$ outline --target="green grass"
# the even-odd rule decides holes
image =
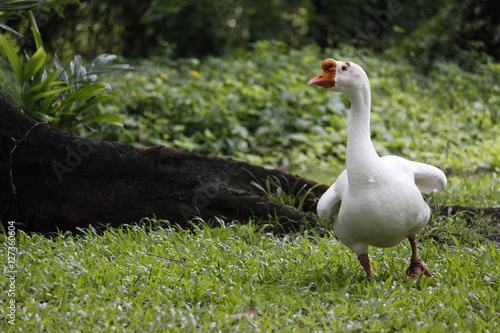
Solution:
[[[450,204],[481,207],[488,206],[492,207],[496,206],[500,206],[500,177],[498,173],[492,172],[487,173],[477,173],[466,175],[448,175],[448,182],[444,193],[433,196],[433,203],[438,204]]]
[[[323,237],[324,232],[304,227],[303,232],[280,236],[266,232],[265,227],[232,224],[211,228],[202,223],[190,231],[177,229],[164,223],[151,221],[142,225],[107,230],[100,234],[88,229],[83,236],[60,235],[50,238],[19,232],[17,241],[19,272],[16,284],[17,317],[15,327],[10,327],[1,314],[0,329],[19,332],[211,332],[260,331],[293,332],[328,331],[356,332],[496,332],[500,328],[497,322],[500,311],[499,297],[500,253],[493,242],[473,241],[465,246],[460,238],[445,235],[447,242],[437,243],[425,237],[420,245],[423,258],[434,273],[434,277],[416,281],[403,276],[411,253],[406,243],[390,249],[371,249],[373,268],[377,275],[373,280],[366,279],[353,253],[332,237]],[[234,319],[226,316],[245,312],[253,307],[260,316],[252,319]],[[4,275],[0,279],[0,290],[6,290],[6,279]]]

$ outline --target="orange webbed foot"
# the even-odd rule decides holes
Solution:
[[[433,275],[427,267],[419,257],[416,261],[412,259],[410,265],[406,271],[406,275],[413,278],[418,279],[422,274],[423,273],[426,277],[430,277],[433,276]]]

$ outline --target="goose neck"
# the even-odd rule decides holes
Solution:
[[[365,166],[370,167],[370,165],[378,159],[378,155],[375,150],[370,135],[370,116],[371,96],[369,83],[368,82],[360,89],[358,89],[350,95],[351,103],[351,111],[348,130],[347,153],[346,159],[347,169],[356,170],[362,169]]]

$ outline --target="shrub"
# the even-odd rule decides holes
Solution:
[[[52,64],[50,66],[49,56],[45,51],[41,35],[32,13],[29,12],[36,47],[36,51],[30,57],[27,53],[24,57],[17,53],[6,37],[0,35],[0,45],[8,61],[9,68],[4,65],[0,66],[0,71],[3,75],[3,80],[0,81],[0,88],[12,102],[27,114],[36,119],[50,124],[61,129],[72,130],[78,125],[93,122],[122,123],[121,117],[113,114],[99,114],[97,108],[100,103],[110,98],[109,93],[111,87],[107,84],[98,82],[98,74],[129,68],[129,65],[109,65],[117,57],[110,54],[99,55],[87,68],[83,64],[81,56],[76,56],[64,67],[55,54]],[[22,58],[27,58],[24,64]]]

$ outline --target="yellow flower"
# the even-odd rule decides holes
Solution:
[[[137,95],[135,91],[132,91],[131,94],[133,97],[136,97]]]
[[[199,72],[195,70],[191,70],[190,73],[190,74],[194,76],[198,76],[199,74]]]
[[[166,74],[164,73],[159,76],[163,79],[167,79],[168,78],[168,74]]]
[[[148,79],[144,76],[141,76],[139,77],[140,81],[144,82]]]

